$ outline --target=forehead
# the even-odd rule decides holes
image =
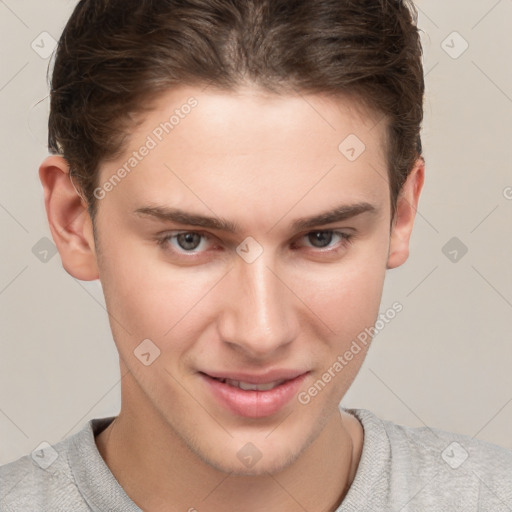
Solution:
[[[210,86],[205,88],[183,87],[171,90],[158,97],[152,105],[152,110],[133,135],[144,135],[158,122],[172,121],[172,138],[183,136],[184,141],[192,141],[190,136],[193,129],[195,141],[201,139],[203,150],[223,149],[227,142],[225,136],[229,134],[237,152],[251,153],[256,145],[273,149],[280,145],[284,151],[288,147],[298,150],[291,145],[299,139],[322,136],[326,146],[337,148],[339,138],[354,132],[370,146],[383,144],[384,130],[373,130],[378,124],[383,129],[385,124],[382,115],[365,106],[353,96],[330,96],[326,94],[307,94],[298,92],[293,94],[274,94],[255,87],[245,86],[233,91],[221,91]],[[188,109],[190,102],[196,106]]]
[[[315,207],[319,202],[337,204],[346,199],[347,203],[374,201],[388,195],[385,149],[385,123],[380,115],[364,107],[352,98],[312,94],[273,94],[249,87],[230,92],[216,90],[211,87],[181,87],[166,92],[152,102],[151,109],[131,132],[127,150],[117,159],[101,168],[100,183],[104,183],[123,166],[128,171],[109,196],[130,208],[135,203],[171,204],[176,207],[225,212],[233,202],[246,213],[262,216],[272,208],[272,216],[283,214],[299,202],[302,208]]]

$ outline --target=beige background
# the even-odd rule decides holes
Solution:
[[[405,266],[389,272],[383,296],[382,312],[399,300],[404,310],[378,335],[355,383],[342,403],[346,406],[368,408],[386,419],[411,426],[427,425],[476,437],[512,448],[512,320],[512,62],[512,0],[421,0],[418,5],[423,36],[427,93],[423,138],[427,168],[427,178],[412,241],[411,257]],[[0,283],[0,465],[30,452],[43,441],[54,443],[78,430],[90,418],[118,414],[120,399],[119,369],[99,283],[76,281],[63,270],[58,254],[41,262],[41,238],[49,237],[37,169],[46,152],[47,95],[45,51],[52,46],[46,32],[57,40],[76,1],[54,0],[0,0],[1,67],[0,86],[2,156],[0,198],[1,256]],[[443,248],[452,237],[458,237],[457,261],[453,263],[453,247]],[[469,249],[461,258],[461,242]]]

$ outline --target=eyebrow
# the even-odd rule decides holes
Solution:
[[[205,216],[200,214],[191,213],[181,209],[163,206],[148,206],[139,208],[134,211],[135,214],[152,217],[159,220],[217,230],[235,234],[241,231],[241,227],[237,223],[218,217]],[[346,220],[367,212],[374,214],[379,210],[372,204],[365,202],[360,202],[355,204],[345,205],[341,205],[313,216],[299,218],[293,221],[291,225],[292,229],[298,231],[322,225]]]

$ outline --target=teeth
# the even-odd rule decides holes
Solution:
[[[267,391],[272,389],[276,387],[284,382],[283,380],[262,384],[254,384],[241,381],[237,381],[229,379],[223,379],[222,381],[231,386],[240,388],[240,389],[244,390]]]

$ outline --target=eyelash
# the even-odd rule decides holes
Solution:
[[[320,233],[325,233],[339,236],[341,240],[336,248],[332,249],[326,248],[317,248],[307,245],[308,249],[312,249],[315,254],[335,254],[346,248],[353,242],[354,235],[349,233],[332,230],[326,230],[316,230],[308,232],[298,238],[303,239],[313,234]],[[196,231],[181,231],[168,234],[157,238],[157,245],[166,251],[169,251],[170,244],[169,243],[172,239],[176,239],[178,235],[187,234],[196,234],[201,236],[203,240],[213,239],[214,238],[205,233]],[[181,255],[191,255],[187,257],[200,256],[204,251],[199,251],[195,250],[189,251],[172,248],[169,252]]]

